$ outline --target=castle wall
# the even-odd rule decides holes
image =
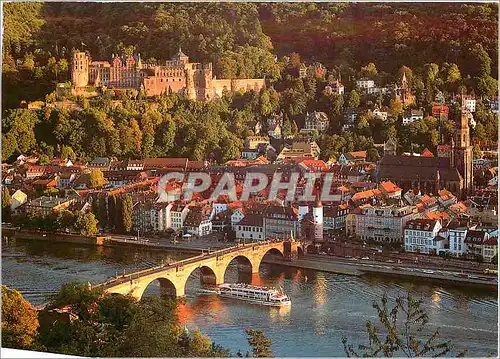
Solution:
[[[216,96],[221,97],[222,97],[223,91],[225,90],[229,92],[232,92],[231,79],[214,79],[212,82],[212,88],[211,93],[212,91],[212,97]]]
[[[232,89],[233,92],[242,91],[247,92],[245,91],[255,90],[253,91],[258,92],[263,88],[265,88],[265,79],[235,79],[231,82],[233,82]]]
[[[168,93],[169,92],[182,94],[186,85],[185,77],[180,78],[170,78],[153,76],[149,76],[144,78],[144,88],[146,92],[147,96],[158,96],[164,93]]]
[[[240,91],[246,92],[247,91],[253,90],[258,93],[262,88],[265,88],[265,79],[213,79],[212,82],[212,93],[217,96],[221,98],[224,89],[232,93]]]

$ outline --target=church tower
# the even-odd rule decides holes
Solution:
[[[89,81],[89,64],[90,60],[88,54],[84,52],[80,52],[74,51],[71,63],[71,78],[73,85],[75,88],[88,86]]]
[[[463,191],[462,193],[464,197],[472,190],[473,184],[473,167],[472,163],[473,157],[472,147],[470,143],[470,135],[467,111],[462,110],[460,119],[453,143],[452,154],[452,167],[456,167],[463,179]]]
[[[396,139],[390,138],[384,143],[384,156],[387,155],[396,156],[397,152],[397,144],[395,140]]]

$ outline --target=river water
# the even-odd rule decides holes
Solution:
[[[250,275],[238,273],[236,265],[230,266],[224,279],[228,282],[244,281],[259,285],[281,285],[293,301],[290,309],[269,308],[215,296],[196,294],[200,286],[199,273],[193,273],[187,284],[185,301],[179,306],[179,318],[190,328],[197,327],[219,344],[236,352],[249,350],[246,340],[245,328],[262,329],[273,341],[272,350],[275,356],[330,356],[344,356],[341,338],[346,335],[350,342],[355,344],[366,343],[365,323],[368,319],[377,322],[376,312],[371,302],[381,298],[384,292],[391,298],[409,291],[416,297],[423,300],[423,305],[429,316],[428,330],[434,330],[439,327],[441,339],[451,340],[457,352],[467,348],[467,356],[497,356],[497,320],[498,302],[496,292],[404,280],[373,276],[369,277],[357,277],[294,269],[280,266],[262,264],[259,274]],[[73,280],[97,283],[123,272],[127,272],[187,257],[176,252],[163,252],[116,247],[100,248],[30,241],[15,240],[3,243],[2,254],[2,283],[21,291],[27,300],[35,304],[44,304],[48,295],[56,292],[62,284]],[[146,294],[159,292],[158,284],[154,282],[147,289]]]

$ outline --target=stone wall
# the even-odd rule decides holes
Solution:
[[[2,230],[2,236],[9,238],[22,239],[37,240],[41,240],[53,242],[57,242],[74,243],[81,244],[102,245],[106,241],[107,237],[93,236],[86,236],[74,234],[64,233],[56,233],[41,231],[15,230],[4,228]]]
[[[213,95],[220,97],[222,96],[224,89],[232,93],[240,91],[244,91],[244,92],[252,90],[259,92],[263,88],[265,88],[265,79],[214,79],[212,82],[212,91]]]

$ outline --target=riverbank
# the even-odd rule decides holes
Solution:
[[[32,240],[47,241],[59,243],[69,243],[96,246],[110,246],[141,247],[146,249],[169,250],[192,254],[197,254],[220,249],[229,246],[212,242],[210,246],[205,242],[199,240],[185,241],[173,243],[164,241],[153,242],[151,238],[135,239],[131,236],[108,234],[101,236],[86,236],[69,233],[28,230],[12,228],[3,225],[2,230],[2,237],[9,239],[10,238]]]
[[[2,226],[2,237],[7,239],[12,238],[19,239],[38,240],[59,243],[68,243],[88,245],[103,245],[109,237],[104,236],[86,236],[77,234],[69,233],[54,232],[34,230],[21,230],[4,226]]]
[[[349,264],[336,262],[335,260],[328,260],[322,261],[315,258],[303,258],[291,262],[277,259],[264,259],[265,263],[273,264],[295,268],[315,270],[324,272],[356,276],[373,275],[378,275],[396,277],[412,278],[426,281],[427,282],[446,282],[458,285],[481,287],[494,290],[498,290],[498,283],[493,276],[487,280],[472,277],[456,272],[439,272],[423,268],[417,271],[413,268],[407,268],[367,264],[354,262]]]
[[[267,258],[262,261],[268,264],[273,264],[285,266],[293,268],[314,270],[323,272],[356,276],[362,275],[363,273],[357,269],[343,264],[332,262],[320,262],[312,260],[302,259],[297,259],[292,261],[288,261],[275,259],[267,259]]]

